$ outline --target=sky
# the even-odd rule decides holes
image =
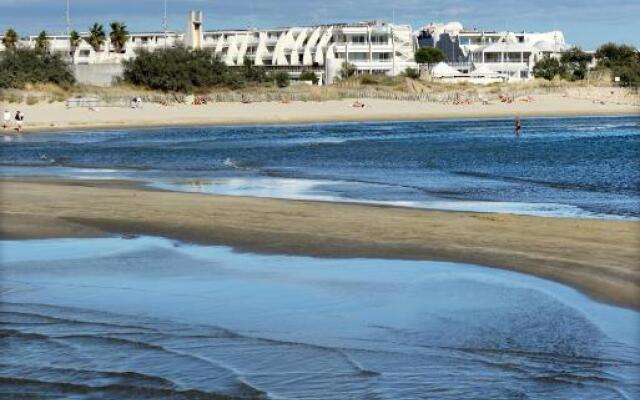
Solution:
[[[418,0],[227,0],[168,0],[169,29],[181,31],[185,29],[187,12],[191,9],[203,10],[205,29],[217,29],[254,27],[258,28],[365,21],[375,19],[411,25],[416,29],[430,22],[461,21],[466,28],[477,28],[489,30],[538,31],[562,30],[568,43],[592,50],[604,42],[612,41],[640,47],[640,0],[548,0],[526,1],[490,0],[485,1],[459,0],[440,1]],[[124,21],[132,32],[162,30],[163,0],[70,0],[72,30],[85,31],[93,22],[108,23],[115,20]],[[36,34],[42,30],[53,33],[65,31],[65,14],[66,0],[0,0],[0,33],[13,26],[21,35]]]

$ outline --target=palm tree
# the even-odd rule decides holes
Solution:
[[[46,30],[45,32],[44,30],[40,32],[35,41],[35,50],[41,53],[45,53],[48,49],[48,40]]]
[[[76,31],[74,30],[69,33],[69,37],[70,55],[72,59],[72,60],[75,64],[75,53],[80,43],[81,39],[80,34]]]
[[[90,44],[94,51],[99,52],[106,39],[106,35],[102,24],[94,23],[89,30],[89,36],[85,40]]]
[[[110,37],[111,43],[117,53],[122,53],[125,45],[129,38],[129,33],[126,26],[123,22],[113,22],[110,24],[111,30]]]
[[[6,49],[15,49],[18,41],[18,35],[16,31],[12,28],[9,28],[6,32],[2,40],[2,42]]]

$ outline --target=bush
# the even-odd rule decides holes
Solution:
[[[403,74],[406,77],[412,79],[419,79],[420,77],[420,72],[418,69],[412,68],[406,68]]]
[[[44,53],[29,49],[18,49],[11,51],[6,51],[0,54],[0,88],[24,88],[26,84],[45,83],[52,83],[64,87],[69,87],[75,83],[75,78],[70,68],[60,55]]]
[[[311,81],[314,85],[318,85],[319,79],[316,74],[312,71],[303,71],[300,76],[299,79],[302,81]]]
[[[206,89],[216,86],[225,85],[233,81],[235,77],[231,75],[228,67],[223,63],[209,50],[199,50],[191,51],[183,47],[175,47],[149,52],[144,50],[139,52],[136,58],[124,61],[123,79],[128,83],[162,91],[173,91],[187,93],[197,89]]]
[[[377,77],[371,74],[363,74],[360,79],[360,83],[364,85],[375,85],[379,83],[380,81]]]
[[[340,75],[341,79],[345,80],[349,78],[354,75],[355,75],[356,71],[356,67],[352,64],[347,62],[348,61],[344,61],[342,65],[342,67],[340,71]]]
[[[290,83],[290,78],[287,72],[278,72],[273,75],[273,81],[274,79],[276,85],[281,88],[288,87]]]

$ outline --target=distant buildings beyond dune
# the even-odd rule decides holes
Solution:
[[[48,51],[64,54],[74,66],[78,80],[83,83],[108,84],[122,71],[121,61],[136,57],[137,51],[144,49],[150,51],[180,45],[196,49],[211,49],[227,66],[242,66],[247,60],[254,65],[285,72],[295,79],[304,71],[313,71],[322,83],[331,83],[339,77],[345,61],[352,65],[356,73],[378,73],[397,76],[410,68],[419,68],[415,61],[415,51],[420,47],[438,47],[445,53],[451,68],[439,68],[448,75],[438,78],[455,79],[477,77],[493,80],[527,80],[532,78],[533,65],[544,56],[558,57],[567,47],[562,32],[525,33],[466,30],[458,23],[428,25],[415,33],[409,25],[398,25],[377,21],[357,23],[263,29],[221,30],[205,30],[201,11],[190,11],[185,32],[132,32],[121,51],[116,51],[107,36],[105,42],[97,51],[86,42],[89,32],[82,32],[80,44],[72,51],[68,35],[48,35]],[[34,48],[37,36],[31,36],[20,41],[19,46]],[[5,49],[0,43],[0,51]]]
[[[555,31],[540,33],[499,31],[467,30],[458,22],[451,22],[446,24],[431,24],[424,27],[417,33],[417,40],[420,47],[436,47],[442,50],[446,56],[449,64],[462,74],[469,74],[479,70],[486,71],[503,77],[509,80],[531,80],[534,64],[544,57],[559,57],[568,47],[565,42],[564,34],[560,31]]]

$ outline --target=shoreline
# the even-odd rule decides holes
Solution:
[[[517,116],[526,118],[541,117],[610,116],[640,115],[640,106],[609,103],[605,105],[595,104],[590,100],[568,98],[556,95],[537,95],[532,103],[517,102],[512,104],[494,103],[487,105],[474,104],[464,105],[388,100],[362,99],[367,106],[362,110],[351,107],[353,100],[342,100],[318,102],[295,102],[287,103],[271,102],[244,104],[240,103],[213,103],[201,106],[145,104],[142,109],[108,107],[93,111],[82,108],[67,109],[63,103],[40,104],[29,106],[25,105],[6,107],[23,111],[27,118],[24,127],[24,133],[54,132],[69,130],[76,131],[88,131],[104,129],[204,126],[267,125],[325,123],[383,122],[509,118]],[[13,130],[0,130],[6,134],[16,134]]]
[[[22,181],[6,179],[0,181],[3,199],[1,238],[5,240],[72,237],[97,237],[113,234],[135,234],[166,237],[192,243],[230,246],[239,251],[298,255],[331,258],[370,258],[447,261],[487,266],[520,272],[560,282],[582,291],[599,300],[634,309],[640,309],[640,270],[636,265],[640,252],[640,222],[533,217],[504,214],[440,211],[370,205],[226,196],[172,192],[144,188],[133,182],[111,181],[81,181],[34,178]]]

